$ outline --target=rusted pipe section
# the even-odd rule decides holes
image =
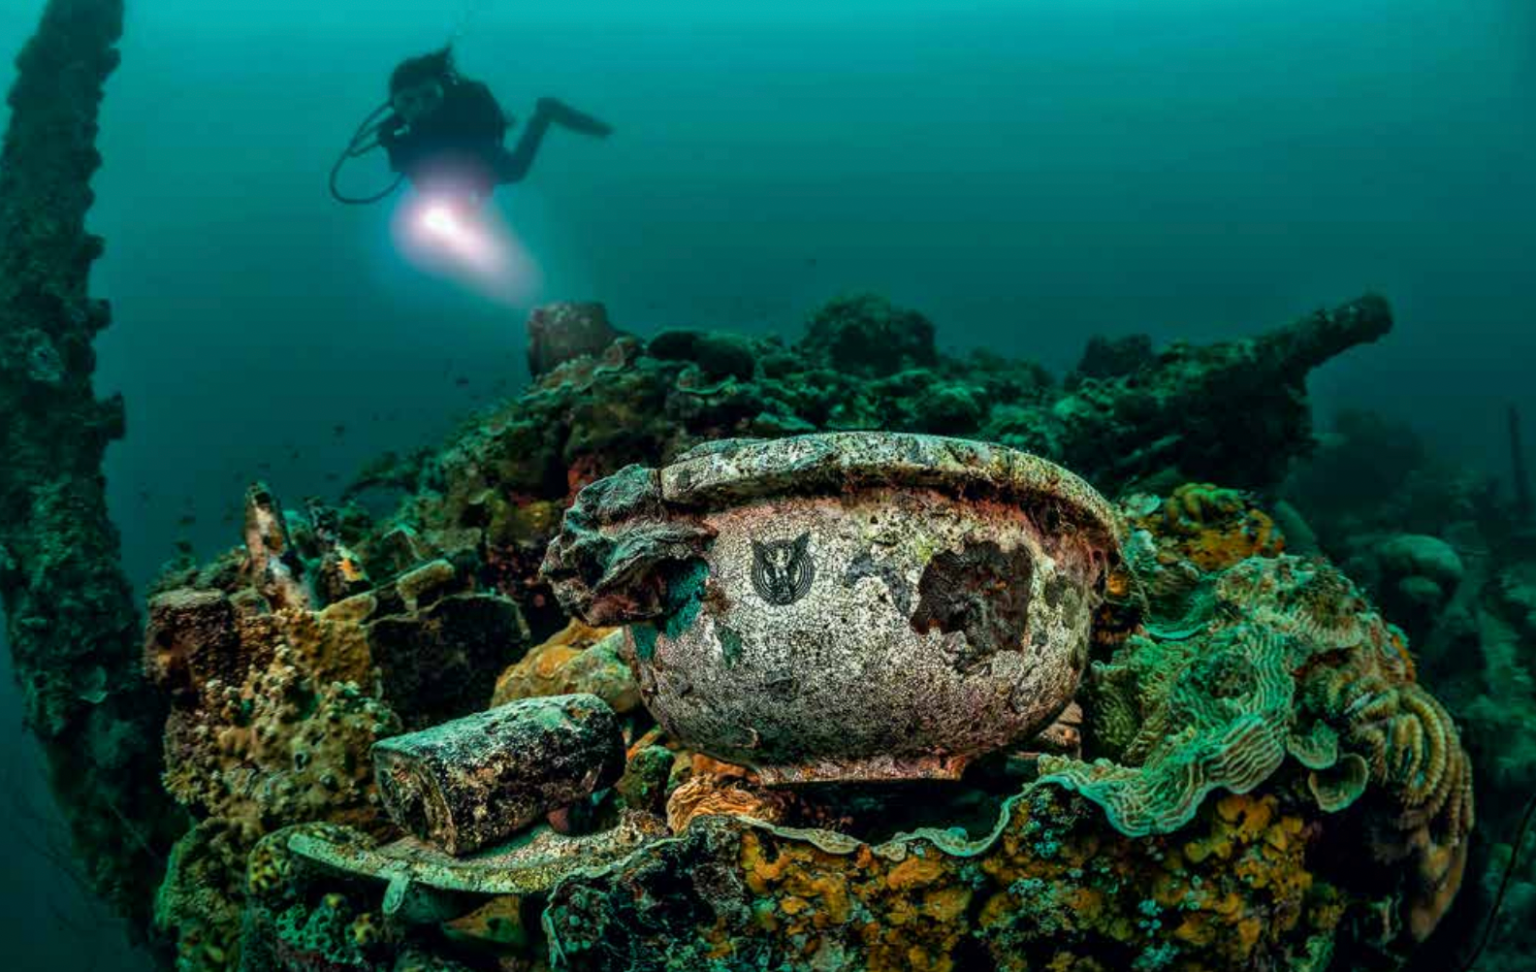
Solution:
[[[616,781],[624,770],[625,748],[618,718],[610,707],[594,695],[578,694],[524,699],[414,733],[383,740],[373,747],[376,780],[387,811],[400,828],[456,856],[494,845],[547,814],[569,806]]]
[[[136,933],[146,930],[169,843],[185,823],[159,784],[163,706],[140,673],[140,624],[133,592],[120,567],[120,537],[108,518],[102,464],[107,445],[125,432],[121,398],[95,396],[93,339],[111,320],[109,305],[89,294],[90,271],[104,244],[84,226],[93,198],[90,182],[101,161],[95,144],[105,81],[118,65],[123,0],[49,0],[36,31],[19,55],[0,163],[0,559],[0,592],[14,672],[24,692],[26,725],[42,739],[52,788],[92,886],[128,917]]]

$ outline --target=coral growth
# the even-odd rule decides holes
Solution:
[[[156,784],[159,762],[156,741],[165,707],[136,671],[138,612],[119,563],[119,535],[107,517],[103,460],[107,447],[125,432],[124,405],[120,397],[96,398],[92,383],[95,337],[112,319],[107,302],[89,296],[90,269],[103,250],[103,241],[85,230],[85,218],[94,198],[89,184],[102,159],[94,146],[105,79],[116,69],[123,14],[122,0],[53,0],[44,6],[38,30],[19,53],[0,165],[0,557],[0,596],[14,673],[22,690],[26,724],[41,739],[54,793],[89,884],[129,918],[136,939],[148,928],[150,889],[158,880],[169,845],[186,823]]]
[[[186,605],[198,595],[177,591],[157,599],[151,614],[151,650],[165,644],[157,666],[167,676],[187,660],[190,685],[173,711],[166,732],[166,789],[202,822],[178,844],[177,859],[198,860],[217,852],[226,880],[174,866],[161,889],[157,923],[178,938],[183,968],[236,968],[243,888],[226,878],[244,870],[245,856],[261,836],[286,825],[315,820],[346,822],[377,830],[384,825],[365,754],[374,741],[401,730],[398,716],[364,688],[377,686],[359,619],[369,599],[346,601],[318,613],[292,609],[271,614],[237,617],[220,591],[200,599],[221,609],[230,627],[212,630],[187,623]]]
[[[1085,745],[1097,762],[1042,756],[1040,779],[1012,801],[993,834],[975,840],[928,830],[879,845],[789,826],[807,814],[806,796],[765,811],[748,775],[713,772],[688,776],[671,798],[680,842],[658,844],[610,874],[570,880],[555,890],[545,919],[554,952],[574,968],[679,969],[756,966],[772,957],[805,968],[1079,968],[1192,969],[1258,967],[1325,968],[1338,947],[1356,956],[1394,945],[1426,936],[1456,894],[1472,821],[1467,756],[1444,709],[1418,685],[1402,639],[1334,569],[1277,554],[1278,537],[1248,549],[1271,528],[1245,503],[1225,503],[1225,524],[1263,524],[1257,529],[1190,528],[1185,498],[1214,491],[1193,486],[1139,521],[1153,550],[1187,552],[1143,561],[1155,571],[1181,566],[1198,578],[1174,637],[1135,633],[1096,667],[1086,689]],[[1319,855],[1357,830],[1368,835],[1372,857],[1344,867]],[[716,813],[688,815],[699,794],[722,794]],[[1360,881],[1362,864],[1390,878]],[[686,887],[667,882],[672,873],[695,876]],[[1379,933],[1343,932],[1386,920]]]
[[[756,774],[747,769],[694,754],[686,771],[676,775],[665,805],[667,824],[674,833],[682,833],[697,816],[719,814],[748,817],[770,823],[785,822],[797,807],[790,791],[766,789]]]
[[[1389,864],[1410,858],[1413,878],[1404,890],[1407,926],[1418,939],[1425,938],[1449,906],[1461,881],[1473,821],[1470,761],[1448,712],[1414,680],[1414,670],[1402,634],[1381,619],[1343,576],[1324,564],[1283,557],[1248,559],[1201,578],[1199,589],[1186,600],[1192,614],[1172,624],[1180,634],[1170,639],[1132,638],[1110,661],[1097,663],[1086,687],[1090,749],[1107,754],[1092,763],[1043,758],[1044,779],[1059,781],[1104,806],[1114,827],[1126,834],[1162,833],[1182,825],[1211,790],[1220,787],[1243,794],[1271,776],[1289,751],[1309,772],[1309,788],[1321,809],[1335,813],[1355,803],[1370,784],[1377,793],[1369,806],[1375,859]]]
[[[1536,924],[1536,865],[1529,844],[1503,896],[1496,898],[1520,814],[1536,784],[1536,688],[1529,646],[1536,642],[1536,576],[1530,530],[1516,489],[1467,465],[1439,459],[1408,429],[1367,414],[1344,413],[1315,457],[1295,471],[1284,491],[1314,527],[1319,546],[1347,569],[1389,616],[1411,636],[1414,664],[1449,711],[1455,712],[1477,784],[1478,829],[1485,839],[1474,842],[1465,862],[1466,885],[1440,929],[1414,956],[1409,967],[1424,970],[1462,966],[1497,899],[1502,906],[1489,947],[1478,957],[1475,967],[1492,972],[1527,968]],[[1366,727],[1361,741],[1396,773],[1428,769],[1422,779],[1394,784],[1433,805],[1457,806],[1459,780],[1442,773],[1436,756],[1444,713],[1403,695],[1401,689],[1367,680],[1341,683],[1334,689],[1382,716]],[[1430,830],[1400,834],[1380,843],[1390,856],[1408,843],[1426,862],[1441,858],[1447,878],[1463,863],[1438,847],[1443,836]],[[1521,463],[1512,440],[1511,473]]]
[[[639,688],[632,672],[619,653],[623,638],[620,629],[593,628],[573,619],[562,632],[530,650],[523,659],[506,669],[497,680],[490,704],[496,706],[521,698],[579,693],[595,694],[621,715],[635,711],[640,705]]]
[[[404,536],[447,555],[474,552],[483,579],[517,602],[539,636],[551,634],[566,623],[536,573],[545,548],[559,526],[559,514],[580,488],[631,463],[657,466],[708,440],[735,437],[781,437],[821,430],[870,429],[939,433],[1003,443],[1058,461],[1107,492],[1134,482],[1181,482],[1196,477],[1265,487],[1313,444],[1303,386],[1307,370],[1354,344],[1377,339],[1392,326],[1386,302],[1374,296],[1319,312],[1254,339],[1204,347],[1177,345],[1146,360],[1133,374],[1095,378],[1065,390],[1036,365],[982,354],[959,360],[932,351],[932,324],[877,297],[858,296],[835,301],[812,316],[806,339],[791,347],[776,341],[673,332],[647,343],[619,337],[600,354],[573,358],[543,374],[528,394],[480,416],[439,452],[364,478],[360,489],[383,481],[415,492],[395,516],[351,543],[370,575],[388,575]],[[874,334],[881,343],[861,344],[849,335]]]
[[[657,969],[755,968],[777,961],[786,967],[891,970],[1082,968],[1184,969],[1261,967],[1276,960],[1290,964],[1327,949],[1351,899],[1310,871],[1306,858],[1318,835],[1302,818],[1284,812],[1276,798],[1231,796],[1208,804],[1176,839],[1131,839],[1102,828],[1092,805],[1038,783],[1010,802],[994,834],[973,842],[931,832],[877,845],[826,838],[727,816],[700,817],[675,841],[653,845],[613,874],[570,879],[553,894],[545,918],[553,952],[575,969]],[[683,884],[667,881],[669,873],[693,876]]]
[[[1295,689],[1284,639],[1259,627],[1239,625],[1195,641],[1163,643],[1134,637],[1121,652],[1124,661],[1096,666],[1088,696],[1089,750],[1098,751],[1097,734],[1103,732],[1103,752],[1116,752],[1119,763],[1102,756],[1093,763],[1050,757],[1042,759],[1043,779],[1068,786],[1104,807],[1112,827],[1131,837],[1173,831],[1191,819],[1208,794],[1218,788],[1245,794],[1270,777],[1284,758]]]
[[[818,310],[808,321],[806,333],[796,347],[814,360],[842,372],[870,376],[885,376],[916,368],[932,367],[938,360],[934,326],[922,314],[894,307],[879,295],[859,294],[835,299]]]
[[[157,925],[177,938],[183,965],[192,968],[232,967],[238,961],[243,885],[230,879],[262,837],[285,827],[311,821],[347,825],[378,834],[387,830],[367,754],[373,743],[403,730],[402,712],[423,720],[471,711],[483,704],[497,667],[517,657],[527,635],[516,605],[495,595],[463,593],[456,570],[445,561],[431,561],[397,575],[391,582],[317,609],[316,588],[332,546],[303,556],[313,525],[284,509],[268,489],[257,485],[247,495],[246,548],[205,570],[166,579],[175,586],[152,599],[144,650],[145,669],[173,706],[165,731],[165,789],[200,822],[182,840],[158,900]]]
[[[578,871],[564,871],[538,892],[497,896],[495,881],[518,880],[516,838],[466,884],[486,889],[467,898],[435,898],[428,925],[403,924],[331,865],[297,858],[280,842],[288,832],[265,837],[250,855],[244,955],[270,951],[276,968],[390,968],[404,954],[453,963],[489,954],[507,968],[536,968],[545,956],[565,969],[701,970],[748,968],[1213,970],[1251,967],[1324,970],[1335,954],[1348,963],[1391,961],[1434,926],[1457,892],[1471,822],[1470,769],[1446,711],[1417,682],[1400,636],[1335,568],[1279,554],[1250,499],[1198,485],[1151,504],[1136,497],[1132,522],[1153,554],[1132,562],[1126,597],[1138,589],[1156,623],[1103,646],[1072,722],[1089,762],[1063,756],[1009,757],[927,795],[891,788],[766,789],[752,771],[692,753],[657,730],[633,737],[627,770],[592,821],[604,841],[601,819],[624,813],[665,814],[673,839],[651,839]],[[513,667],[502,686],[516,685],[524,698],[571,688],[565,673],[612,636],[575,625]],[[181,908],[185,950],[207,952],[203,915],[232,895]],[[1195,578],[1176,604],[1145,595],[1161,571]],[[1038,778],[1021,786],[1013,768],[1023,757]],[[366,835],[328,833],[331,843],[367,841]],[[1342,858],[1338,849],[1356,844],[1367,853]]]
[[[1153,534],[1158,539],[1160,556],[1165,566],[1184,559],[1203,572],[1221,569],[1253,556],[1274,557],[1285,550],[1285,538],[1271,517],[1242,492],[1206,484],[1187,483],[1177,488],[1161,503],[1150,497],[1126,503],[1132,525]]]
[[[291,513],[261,484],[248,494],[245,550],[168,578],[152,601],[143,680],[134,667],[136,616],[104,508],[101,457],[123,428],[121,402],[94,398],[91,342],[110,314],[85,288],[102,243],[84,231],[101,85],[116,64],[119,0],[53,0],[20,60],[0,172],[0,587],[29,725],[43,737],[58,794],[95,884],[143,924],[171,834],[181,833],[153,906],[181,969],[539,969],[546,958],[573,968],[1109,969],[1325,968],[1335,949],[1386,950],[1427,933],[1447,908],[1467,863],[1471,769],[1454,722],[1418,683],[1403,639],[1336,570],[1280,555],[1280,530],[1247,494],[1186,481],[1266,489],[1314,445],[1304,383],[1310,369],[1392,327],[1386,302],[1370,296],[1247,340],[1154,350],[1145,339],[1095,343],[1064,385],[1030,362],[940,355],[928,319],[869,294],[835,300],[814,314],[798,344],[676,329],[645,342],[610,327],[600,305],[554,305],[531,320],[530,393],[484,414],[439,451],[381,460],[343,498],[382,488],[406,494],[396,514],[377,522],[355,506]],[[1062,463],[1107,491],[1173,492],[1129,506],[1136,530],[1098,618],[1084,720],[1061,720],[1048,747],[1085,755],[1034,758],[1029,745],[938,795],[830,789],[781,793],[651,732],[612,642],[569,631],[518,667],[527,646],[568,623],[537,572],[563,513],[581,488],[632,463],[660,466],[708,440],[857,429],[930,432],[1004,443]],[[487,702],[587,688],[628,714],[629,767],[612,794],[558,815],[592,866],[553,867],[537,853],[552,831],[515,837],[509,860],[534,847],[528,889],[476,892],[520,865],[488,863],[468,884],[413,898],[409,881],[372,884],[297,854],[306,837],[368,851],[387,834],[364,754],[376,739],[461,716]],[[1343,562],[1372,553],[1380,602],[1405,616],[1437,671],[1475,656],[1492,694],[1468,699],[1468,740],[1501,795],[1535,780],[1529,564],[1511,554],[1529,535],[1529,490],[1522,492],[1523,529],[1500,529],[1481,486],[1424,472],[1410,442],[1401,448],[1336,450],[1357,476],[1323,470],[1291,491],[1317,528],[1319,546]],[[1327,857],[1357,833],[1375,857],[1369,881]],[[592,520],[585,568],[626,568]],[[1403,530],[1451,544],[1463,573],[1439,550],[1404,554]],[[1534,906],[1528,869],[1510,898],[1516,931]],[[709,537],[655,535],[678,561]],[[164,723],[164,775],[153,744]]]

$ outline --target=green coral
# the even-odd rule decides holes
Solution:
[[[1041,759],[1042,780],[1072,788],[1104,808],[1114,828],[1130,837],[1169,832],[1189,822],[1208,793],[1218,788],[1245,794],[1268,778],[1283,761],[1295,687],[1289,673],[1290,654],[1284,638],[1262,629],[1242,624],[1183,645],[1182,658],[1164,649],[1154,649],[1165,693],[1159,706],[1139,706],[1144,715],[1140,730],[1125,748],[1138,765],[1124,765],[1102,758],[1091,763],[1048,756]],[[1138,638],[1126,647],[1132,654],[1150,643]]]
[[[1326,769],[1333,766],[1338,760],[1339,755],[1338,742],[1338,733],[1324,722],[1314,722],[1306,732],[1297,731],[1289,734],[1286,745],[1288,753],[1304,766],[1312,770]]]
[[[1346,809],[1363,795],[1370,781],[1369,767],[1365,759],[1353,752],[1346,755],[1333,766],[1315,769],[1308,776],[1308,787],[1321,809],[1331,813]]]
[[[336,972],[346,969],[372,970],[377,966],[369,960],[368,950],[378,942],[373,931],[376,922],[370,912],[360,911],[341,893],[331,893],[324,896],[317,906],[311,908],[301,903],[294,904],[277,915],[274,925],[277,942],[276,951],[288,967],[324,968]]]
[[[236,968],[239,956],[238,941],[241,918],[239,885],[245,850],[239,835],[216,821],[204,821],[178,841],[170,857],[166,877],[154,899],[154,925],[176,941],[175,961],[178,972],[216,972]]]
[[[1415,938],[1425,938],[1446,910],[1460,885],[1473,818],[1470,764],[1452,718],[1416,681],[1402,631],[1386,623],[1347,578],[1326,563],[1289,557],[1253,557],[1207,573],[1144,531],[1145,543],[1128,559],[1150,600],[1150,636],[1131,636],[1105,661],[1095,662],[1084,692],[1089,718],[1091,762],[1052,756],[1041,757],[1042,781],[1068,787],[1103,807],[1113,828],[1132,836],[1166,833],[1184,824],[1214,789],[1246,794],[1275,773],[1288,753],[1308,771],[1305,790],[1322,812],[1339,813],[1355,805],[1371,786],[1379,787],[1385,799],[1374,804],[1373,853],[1377,860],[1412,860],[1400,917]]]
[[[1360,759],[1377,782],[1397,784],[1406,808],[1426,807],[1432,816],[1451,802],[1446,788],[1460,785],[1455,730],[1437,703],[1410,681],[1412,670],[1399,632],[1383,622],[1342,574],[1323,564],[1282,557],[1249,559],[1202,579],[1190,614],[1181,624],[1199,634],[1163,640],[1139,636],[1128,639],[1111,661],[1095,663],[1084,693],[1094,717],[1095,750],[1107,754],[1090,763],[1050,756],[1042,759],[1043,778],[1077,790],[1106,809],[1115,828],[1132,835],[1163,832],[1182,825],[1212,789],[1247,792],[1277,769],[1287,752],[1314,774],[1314,792],[1327,810],[1341,810],[1363,793]],[[1341,738],[1356,747],[1355,754],[1341,752]],[[1321,656],[1337,656],[1330,664],[1313,667]],[[1391,723],[1399,708],[1409,723]],[[1451,830],[1465,830],[1453,816]],[[1308,673],[1301,685],[1295,673]]]
[[[650,745],[641,748],[630,756],[624,774],[616,786],[616,792],[624,804],[634,809],[646,811],[659,815],[664,815],[668,784],[677,754],[662,746]]]
[[[810,318],[804,338],[798,344],[799,349],[835,368],[865,375],[889,375],[906,369],[933,366],[939,361],[934,343],[935,329],[931,322],[916,312],[895,307],[890,301],[878,295],[865,293],[838,297],[827,303]]]

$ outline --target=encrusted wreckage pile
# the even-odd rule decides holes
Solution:
[[[1351,967],[1393,967],[1402,951],[1430,931],[1457,889],[1472,819],[1467,761],[1446,712],[1414,680],[1403,640],[1333,568],[1277,553],[1281,538],[1240,494],[1199,486],[1163,500],[1128,498],[1128,572],[1113,585],[1091,674],[1084,682],[1079,738],[1066,733],[1053,756],[1016,751],[978,766],[962,781],[919,790],[766,788],[748,768],[717,763],[634,721],[623,774],[599,800],[578,801],[586,820],[559,815],[502,845],[463,858],[385,828],[316,823],[271,830],[249,853],[228,945],[184,940],[185,967],[210,967],[240,950],[248,967],[325,968],[485,967],[540,968],[550,954],[573,968],[1150,968],[1325,967],[1335,951]],[[574,624],[550,644],[527,654],[502,681],[508,710],[520,704],[507,684],[566,699],[623,677],[606,661],[571,671],[583,654],[615,655],[620,637]],[[1189,510],[1203,526],[1186,530]]]
[[[1241,968],[1400,967],[1453,901],[1468,858],[1472,774],[1453,719],[1417,681],[1408,642],[1334,566],[1285,553],[1288,511],[1267,511],[1248,493],[1199,483],[1221,473],[1264,482],[1244,444],[1182,440],[1093,462],[1088,437],[1141,427],[1195,429],[1246,406],[1277,457],[1298,455],[1310,440],[1301,380],[1323,353],[1387,328],[1386,305],[1370,298],[1255,340],[1168,352],[1084,368],[1060,386],[1030,365],[939,356],[926,321],[869,296],[830,304],[796,347],[698,331],[641,340],[609,330],[590,304],[546,311],[584,317],[595,340],[544,372],[525,396],[478,417],[440,452],[380,466],[361,479],[342,508],[286,511],[260,486],[248,496],[247,545],[215,563],[168,575],[152,602],[145,659],[174,706],[167,732],[167,784],[199,822],[183,841],[159,897],[159,920],[185,969],[624,968]],[[539,567],[580,489],[634,461],[662,463],[708,441],[863,426],[935,431],[934,388],[979,404],[945,431],[1003,440],[1021,408],[1034,416],[1039,451],[1083,458],[1097,486],[1120,493],[1123,565],[1108,577],[1076,701],[1041,737],[972,762],[959,782],[770,786],[750,767],[719,762],[664,731],[642,705],[632,638],[567,617]],[[599,720],[590,745],[569,749],[551,783],[486,763],[470,741],[492,714],[507,739],[570,731],[569,699]],[[460,816],[485,779],[512,780],[516,814]],[[365,512],[383,488],[405,493],[392,515]],[[1232,381],[1196,381],[1190,372],[1229,370]],[[1266,374],[1277,386],[1261,390],[1236,374]]]
[[[151,598],[145,645],[145,668],[173,708],[165,727],[165,786],[198,822],[178,843],[157,905],[157,923],[176,932],[184,960],[217,966],[235,958],[246,861],[257,841],[275,829],[300,822],[325,821],[382,834],[387,828],[373,781],[369,747],[383,738],[485,705],[504,661],[526,650],[529,635],[516,605],[495,593],[480,593],[451,563],[434,559],[399,572],[390,581],[325,604],[319,592],[356,589],[365,577],[354,556],[322,527],[328,512],[315,507],[296,536],[267,489],[256,485],[246,495],[246,546],[207,567],[164,580],[169,588]]]

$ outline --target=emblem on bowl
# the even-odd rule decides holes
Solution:
[[[758,596],[770,605],[787,606],[805,596],[815,579],[815,564],[808,552],[810,533],[803,533],[792,541],[752,542],[753,564],[751,575],[752,585]]]

